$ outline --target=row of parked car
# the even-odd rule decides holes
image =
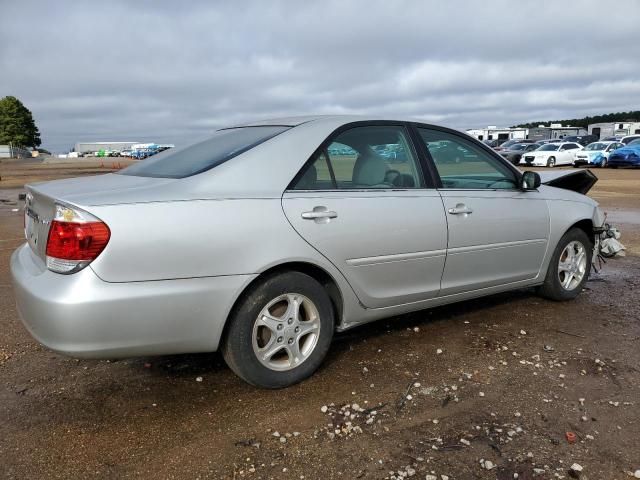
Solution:
[[[562,165],[607,167],[640,166],[640,134],[618,138],[612,137],[590,142],[594,136],[585,136],[567,137],[560,139],[538,141],[519,139],[509,140],[496,146],[486,143],[515,165],[553,167]]]

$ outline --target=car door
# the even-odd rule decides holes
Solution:
[[[338,131],[324,142],[294,180],[282,197],[283,210],[293,228],[312,246],[341,270],[365,307],[377,308],[429,299],[438,295],[446,255],[447,229],[442,201],[432,182],[426,181],[408,131],[405,125],[358,123]]]
[[[573,164],[575,157],[576,152],[582,148],[579,144],[575,143],[566,143],[561,145],[560,152],[561,164],[569,165]]]
[[[468,137],[452,131],[417,125],[418,136],[422,141],[440,180],[439,190],[444,204],[449,232],[446,261],[441,284],[441,296],[449,295],[532,279],[538,275],[547,247],[549,236],[549,213],[547,203],[537,191],[524,191],[519,188],[519,174],[503,160]]]

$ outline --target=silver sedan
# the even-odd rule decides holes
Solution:
[[[37,340],[55,351],[78,357],[107,358],[221,350],[230,368],[246,381],[265,388],[285,387],[308,377],[319,367],[329,348],[333,333],[382,318],[514,289],[536,286],[541,294],[553,300],[571,300],[582,290],[590,271],[595,230],[604,222],[596,203],[583,194],[593,182],[589,178],[553,180],[544,185],[536,172],[521,172],[483,144],[458,131],[412,121],[332,116],[282,119],[220,129],[204,142],[158,154],[113,174],[28,185],[24,226],[27,242],[12,255],[11,268],[18,309],[26,327]]]

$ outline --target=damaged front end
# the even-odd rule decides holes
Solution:
[[[605,259],[624,254],[625,247],[618,241],[621,235],[619,229],[606,222],[606,214],[600,208],[596,207],[592,220],[593,228],[594,250],[592,258],[592,263],[593,267],[596,272],[600,270],[603,263],[607,263]],[[589,170],[580,170],[568,171],[547,172],[539,172],[541,179],[541,183],[550,186],[576,192],[584,195],[593,187],[598,180],[596,176]]]

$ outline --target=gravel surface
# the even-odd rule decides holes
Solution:
[[[640,283],[640,170],[594,170],[602,179],[592,193],[622,230],[628,256],[610,260],[576,301],[558,304],[539,298],[529,289],[389,319],[338,335],[322,369],[308,381],[285,390],[269,391],[253,389],[234,376],[216,353],[113,361],[74,360],[51,352],[35,343],[17,319],[8,271],[9,254],[22,242],[22,221],[17,189],[6,189],[0,181],[0,206],[0,478],[132,478],[289,479],[416,478],[433,480],[476,479],[534,479],[576,478],[600,480],[633,478],[640,466],[640,422],[636,421],[640,400],[640,307],[637,300]]]

